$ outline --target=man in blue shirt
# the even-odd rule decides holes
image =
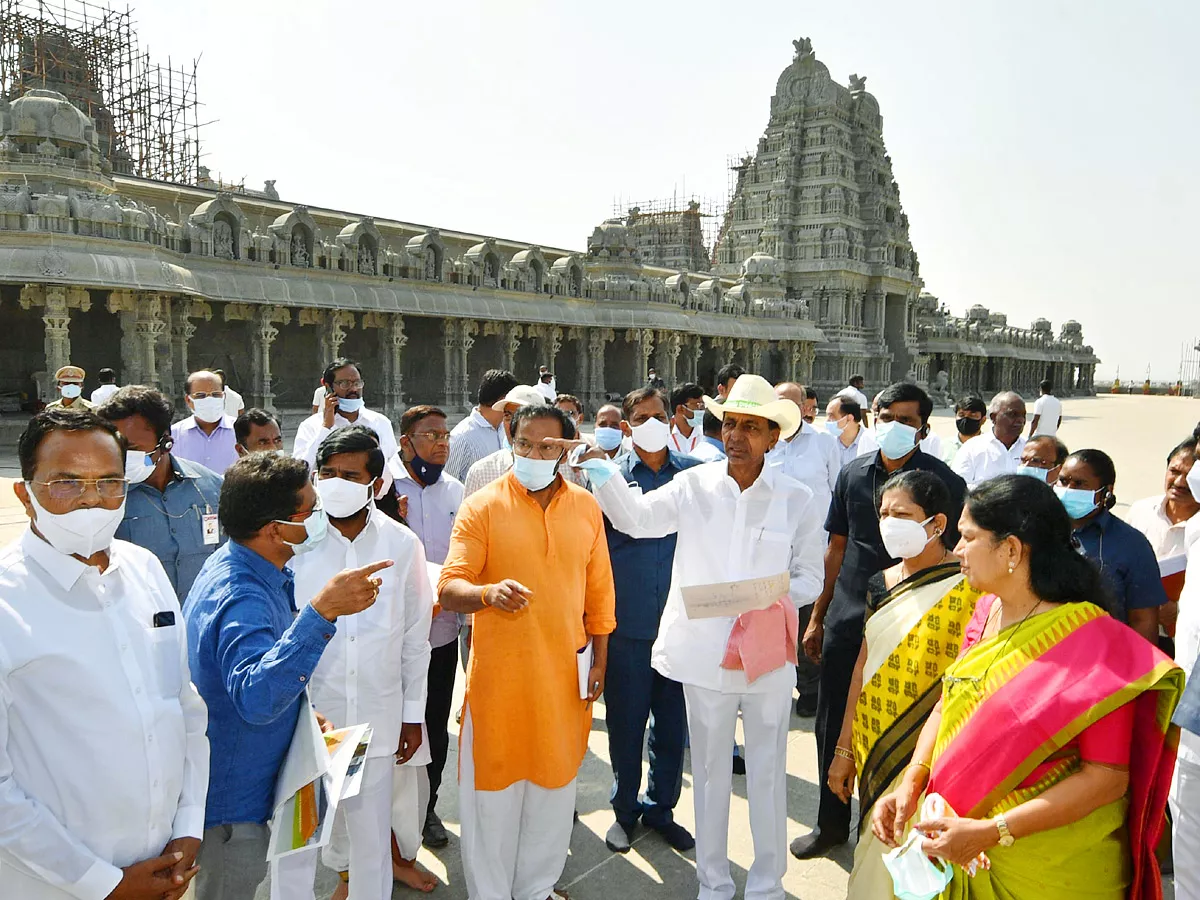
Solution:
[[[211,760],[204,837],[197,859],[196,900],[251,900],[266,873],[267,822],[273,811],[276,780],[301,713],[308,714],[305,690],[323,652],[336,632],[336,619],[372,606],[382,580],[375,573],[393,564],[389,559],[338,573],[298,612],[295,607],[293,576],[285,566],[295,554],[311,548],[324,537],[328,526],[304,461],[260,452],[238,460],[226,472],[220,498],[220,522],[230,540],[208,559],[183,604],[192,680],[208,707]]]
[[[124,386],[97,409],[97,414],[115,425],[127,441],[126,476],[130,481],[123,520],[115,536],[148,549],[160,560],[178,597],[185,597],[205,561],[224,540],[218,525],[218,508],[222,477],[201,465],[172,455],[170,428],[174,406],[161,392],[143,385]]]
[[[627,852],[638,817],[679,852],[691,850],[695,843],[692,835],[673,819],[673,810],[679,799],[686,727],[685,703],[682,685],[659,674],[651,666],[651,650],[667,600],[677,535],[637,540],[615,529],[605,516],[605,526],[616,592],[617,628],[610,638],[605,694],[606,719],[614,777],[611,799],[616,821],[606,834],[606,845],[614,852]],[[668,449],[669,419],[663,395],[649,386],[632,392],[624,398],[622,430],[632,438],[634,448],[613,460],[627,481],[646,493],[669,483],[677,473],[701,463],[697,459]],[[650,765],[646,798],[639,802],[643,751],[648,717],[651,721],[648,746]]]

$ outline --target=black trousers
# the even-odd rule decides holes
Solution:
[[[814,606],[810,605],[799,609],[799,628],[798,632],[800,643],[797,656],[798,661],[796,669],[797,681],[797,691],[799,699],[809,702],[819,694],[820,664],[812,662],[805,654],[802,643],[804,634],[809,624]]]
[[[822,833],[832,837],[849,837],[851,818],[851,805],[842,802],[828,787],[828,776],[841,730],[854,669],[861,647],[861,629],[857,629],[857,638],[826,632],[823,644],[815,728],[819,764],[820,796],[817,824]]]
[[[431,650],[428,678],[426,713],[426,726],[429,736],[431,761],[427,768],[430,792],[427,814],[434,812],[448,751],[448,723],[451,713],[458,658],[458,641],[457,640]]]

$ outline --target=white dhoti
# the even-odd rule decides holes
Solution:
[[[475,789],[470,711],[468,707],[462,722],[459,805],[462,832],[461,849],[469,900],[547,900],[561,876],[569,850],[576,796],[576,779],[559,789],[547,789],[527,781],[519,781],[500,791],[483,791]]]
[[[782,880],[787,868],[786,747],[789,728],[794,671],[790,665],[787,677],[775,679],[776,672],[763,677],[778,681],[778,686],[760,693],[723,693],[684,684],[691,750],[696,829],[696,864],[700,900],[731,900],[735,892],[727,854],[732,775],[731,750],[735,741],[735,727],[740,709],[744,727],[747,794],[754,858],[745,886],[745,900],[784,900]]]
[[[1172,853],[1174,864],[1174,895],[1177,900],[1200,900],[1200,766],[1181,757],[1177,761],[1170,791],[1169,800],[1172,817]]]
[[[333,834],[324,854],[325,864],[338,871],[352,871],[352,900],[387,900],[392,896],[391,835],[394,782],[416,781],[418,771],[395,766],[393,757],[368,758],[364,763],[362,783],[358,795],[340,803],[336,815]],[[271,865],[271,900],[315,900],[314,883],[318,858],[317,849],[292,853]]]

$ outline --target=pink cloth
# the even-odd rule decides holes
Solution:
[[[787,663],[797,664],[798,628],[798,611],[786,595],[765,609],[739,615],[730,633],[721,667],[726,669],[744,671],[748,683],[752,683],[760,677],[781,667]]]

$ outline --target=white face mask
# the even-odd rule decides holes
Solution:
[[[131,484],[138,484],[146,481],[155,470],[155,465],[150,454],[142,451],[130,450],[126,452],[125,476]]]
[[[892,879],[895,896],[901,900],[932,900],[942,893],[953,877],[952,867],[948,862],[933,863],[922,850],[923,834],[914,828],[904,844],[884,854],[883,861]]]
[[[107,509],[102,507],[80,508],[63,514],[50,513],[41,506],[34,494],[32,483],[25,482],[31,504],[36,514],[34,522],[38,531],[49,544],[60,552],[86,558],[109,547],[117,529],[123,520],[125,509],[125,501],[116,509]]]
[[[335,477],[316,480],[314,487],[328,516],[338,519],[351,517],[363,509],[373,496],[373,485],[366,485]]]
[[[60,391],[63,398],[70,399],[75,399],[80,397],[82,392],[82,388],[80,384],[74,383],[69,383],[61,385]]]
[[[220,421],[224,414],[225,406],[224,399],[219,397],[206,397],[200,399],[192,400],[193,410],[196,418],[200,421],[210,424]]]
[[[670,435],[670,429],[669,425],[656,418],[652,418],[640,424],[631,427],[632,437],[634,445],[649,453],[656,453],[665,448]]]
[[[892,558],[910,559],[919,555],[933,538],[926,533],[924,526],[932,520],[932,516],[921,522],[890,516],[881,518],[879,525],[882,541],[887,552]]]

